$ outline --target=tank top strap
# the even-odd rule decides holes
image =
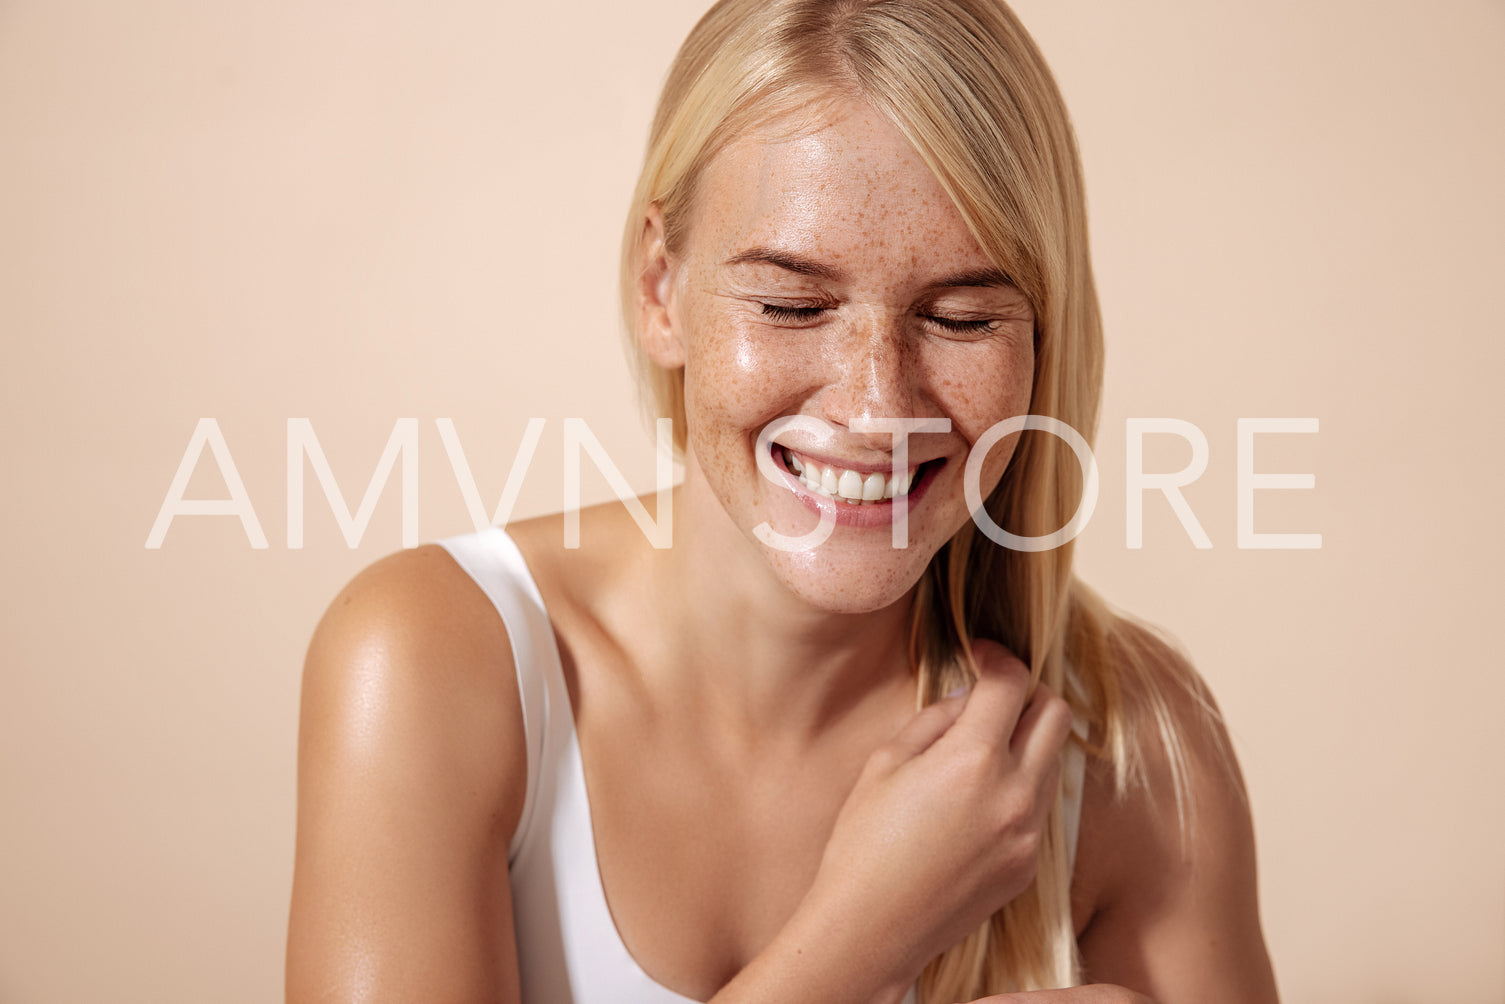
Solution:
[[[519,550],[503,529],[493,528],[439,541],[486,594],[503,620],[513,652],[527,742],[527,787],[522,815],[509,849],[508,868],[522,999],[565,1004],[695,1004],[689,999],[657,983],[638,966],[622,941],[611,916],[599,875],[588,796],[559,649],[541,594]]]
[[[561,702],[550,692],[562,683],[557,647],[543,600],[522,555],[509,535],[500,526],[437,541],[485,593],[499,613],[510,640],[524,722],[527,770],[524,807],[509,848],[509,865],[515,862],[534,825],[546,743],[558,725],[551,726],[550,715],[559,711]]]
[[[523,715],[527,763],[524,807],[508,851],[515,914],[527,919],[516,928],[520,975],[525,998],[587,1004],[691,1004],[691,1000],[656,983],[635,963],[618,935],[601,887],[586,792],[570,704],[556,639],[541,594],[519,549],[503,528],[490,528],[437,541],[479,586],[500,615],[510,641]],[[1068,860],[1074,860],[1079,825],[1085,756],[1078,743],[1068,743],[1063,764],[1063,804]],[[910,987],[904,1004],[916,1004],[917,987]],[[1085,739],[1086,724],[1078,718],[1073,728]]]

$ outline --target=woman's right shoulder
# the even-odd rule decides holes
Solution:
[[[499,615],[483,591],[442,547],[430,545],[392,555],[363,570],[336,596],[313,634],[305,663],[299,731],[297,832],[287,957],[287,1000],[363,999],[373,985],[397,999],[518,1000],[506,860],[526,792],[526,749],[511,647]]]
[[[324,751],[342,760],[357,760],[359,769],[407,773],[439,762],[468,776],[470,788],[504,816],[520,814],[526,771],[522,717],[511,644],[504,623],[488,596],[443,547],[431,544],[391,554],[358,573],[333,600],[314,631],[305,660],[300,728],[300,759]]]
[[[458,632],[464,640],[485,645],[507,637],[504,626],[485,593],[443,545],[427,544],[386,555],[357,573],[334,598],[316,628],[314,641],[348,641],[372,638],[387,644],[411,645],[414,641],[427,645]]]

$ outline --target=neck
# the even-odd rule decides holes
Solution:
[[[914,691],[907,660],[912,592],[885,608],[865,613],[840,613],[822,609],[797,595],[775,575],[760,547],[736,527],[693,469],[675,494],[675,543],[671,549],[650,552],[650,591],[656,608],[644,622],[656,624],[654,650],[643,666],[659,695],[705,722],[725,738],[765,747],[770,743],[808,745],[828,733],[837,723],[864,710],[907,706]]]

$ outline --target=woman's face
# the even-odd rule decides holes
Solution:
[[[657,319],[647,321],[649,352],[662,364],[684,363],[688,426],[687,491],[712,494],[749,545],[759,550],[785,586],[820,608],[851,613],[882,608],[904,597],[938,549],[970,518],[962,489],[970,446],[994,423],[1028,411],[1032,384],[1034,315],[1031,305],[986,256],[934,175],[892,124],[863,103],[836,102],[818,126],[795,132],[777,125],[743,136],[714,157],[701,178],[683,247],[661,257]],[[947,419],[949,432],[912,434],[908,443],[908,475],[893,476],[895,436],[863,427],[877,419]],[[790,416],[814,416],[832,429],[827,439],[797,428],[774,436],[768,449],[778,480],[759,472],[759,435],[770,422]],[[779,548],[754,529],[763,523],[788,538],[814,530],[823,509],[834,524],[826,541],[803,552]],[[993,448],[981,471],[984,498],[1001,476],[1018,438],[1010,435]],[[895,548],[892,522],[902,510],[907,521],[907,546]]]

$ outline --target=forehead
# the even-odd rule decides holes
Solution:
[[[990,263],[944,188],[916,150],[887,118],[863,103],[834,101],[815,119],[769,123],[737,137],[710,160],[700,180],[690,234],[692,248],[723,258],[747,247],[769,245],[801,250],[834,261],[857,256],[897,265],[932,261],[937,269],[986,266]]]

